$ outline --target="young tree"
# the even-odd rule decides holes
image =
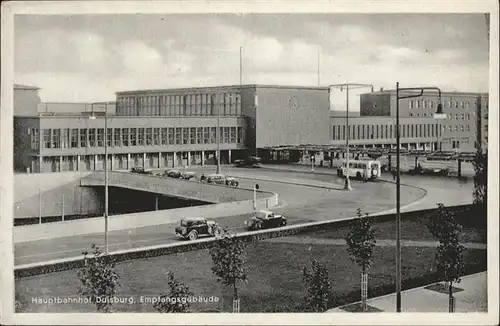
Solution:
[[[190,305],[187,298],[194,295],[190,290],[189,287],[177,280],[172,272],[167,272],[168,280],[168,285],[170,290],[168,295],[161,295],[159,301],[154,303],[154,308],[158,311],[162,313],[179,313],[186,312]]]
[[[487,183],[488,179],[487,174],[487,170],[488,162],[487,153],[484,153],[479,149],[476,154],[472,163],[475,171],[474,180],[474,189],[473,193],[474,199],[474,203],[477,204],[486,206],[487,200]]]
[[[216,240],[210,251],[213,263],[212,271],[217,277],[218,282],[225,286],[233,286],[233,312],[239,312],[239,301],[237,285],[239,281],[247,281],[247,273],[243,266],[245,262],[243,257],[245,246],[243,242],[229,233],[227,229],[224,229],[222,234],[219,239]]]
[[[303,279],[307,287],[307,291],[304,302],[306,310],[312,312],[322,312],[328,309],[328,304],[333,296],[333,295],[327,269],[321,265],[318,261],[312,259],[311,264],[312,271],[308,271],[307,267],[303,267]]]
[[[345,239],[348,246],[348,251],[352,260],[356,262],[361,268],[361,295],[363,311],[366,311],[367,306],[367,300],[368,279],[367,270],[372,266],[373,252],[376,243],[375,236],[376,231],[372,226],[367,213],[362,217],[361,209],[357,208],[357,214],[358,218],[354,220],[350,230]]]
[[[441,277],[448,285],[449,303],[449,311],[454,312],[453,283],[459,283],[465,268],[463,254],[465,247],[458,242],[462,231],[462,226],[456,221],[454,213],[447,208],[441,203],[439,203],[437,212],[430,217],[428,227],[430,231],[439,242],[436,252],[435,258],[437,267],[437,271]]]
[[[77,271],[77,273],[80,283],[78,290],[78,294],[82,295],[90,299],[96,306],[98,312],[112,312],[112,299],[115,295],[118,287],[120,286],[119,281],[119,275],[114,271],[115,263],[111,260],[109,256],[103,254],[97,245],[92,245],[91,248],[93,251],[91,257],[87,251],[83,252],[84,255],[85,267]]]

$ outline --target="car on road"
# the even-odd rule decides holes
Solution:
[[[151,175],[152,173],[152,171],[147,169],[145,169],[142,167],[134,167],[130,170],[132,173],[145,174]]]
[[[172,178],[180,178],[181,176],[181,172],[179,170],[175,170],[176,169],[172,170],[167,170],[164,172],[164,176]]]
[[[217,237],[222,234],[222,230],[217,222],[201,217],[190,217],[182,220],[181,221],[179,226],[175,228],[175,234],[179,237],[183,239],[195,240],[201,236],[213,236]]]
[[[280,214],[276,214],[270,211],[266,210],[261,210],[256,214],[249,220],[245,222],[246,228],[249,230],[257,230],[269,228],[279,227],[286,226],[288,220],[284,216]]]
[[[232,187],[238,187],[239,183],[237,179],[233,177],[228,176],[221,174],[210,174],[204,178],[205,182],[210,183],[216,184],[225,185]]]
[[[189,180],[194,179],[192,178],[196,178],[196,173],[191,171],[184,171],[186,172],[181,172],[180,179]]]
[[[262,158],[254,156],[250,156],[243,159],[239,159],[234,161],[236,167],[251,167],[255,168],[256,167],[260,167],[260,163],[262,162]]]

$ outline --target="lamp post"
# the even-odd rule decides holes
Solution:
[[[220,127],[220,107],[219,94],[216,94],[216,98],[217,116],[217,130],[216,134],[217,144],[217,162],[216,173],[219,174],[221,173],[220,160],[220,136],[221,132]]]
[[[104,109],[105,107],[104,116],[104,152],[105,150],[104,159],[104,183],[105,199],[104,218],[105,228],[104,235],[105,237],[104,242],[104,246],[105,254],[108,254],[108,205],[109,201],[108,190],[108,149],[107,136],[108,126],[107,103],[104,103]],[[99,103],[92,103],[91,106],[92,110],[92,114],[90,119],[94,120],[97,118],[94,116],[93,105],[96,104],[101,104]]]
[[[421,97],[423,94],[424,90],[433,90],[437,91],[439,100],[435,116],[442,116],[441,91],[439,88],[435,87],[399,88],[399,81],[396,84],[396,175],[396,234],[397,232],[396,239],[396,311],[401,313],[401,224],[400,201],[400,134],[399,111],[399,100],[408,98]],[[408,95],[400,96],[400,91],[420,91],[420,93]]]
[[[371,88],[373,93],[373,85],[369,84],[343,83],[345,84],[330,85],[330,87],[339,87],[342,92],[345,86],[346,90],[346,128],[345,132],[346,144],[346,172],[345,179],[344,190],[349,191],[353,190],[350,184],[349,174],[350,170],[349,165],[349,139],[350,135],[349,130],[349,90],[359,88]]]

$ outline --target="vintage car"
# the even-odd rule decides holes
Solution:
[[[237,179],[233,177],[226,177],[225,184],[232,187],[238,187],[239,183]]]
[[[184,171],[186,172],[181,172],[180,178],[186,180],[190,180],[196,177],[196,173],[194,172],[188,171]]]
[[[179,237],[183,239],[196,240],[200,236],[218,236],[222,234],[222,230],[218,224],[214,221],[208,220],[204,218],[200,217],[190,217],[184,219],[180,221],[180,226],[175,228],[175,234]]]
[[[236,178],[227,176],[222,174],[211,174],[207,176],[203,179],[203,180],[208,183],[218,184],[225,185],[233,187],[237,187],[239,184],[238,180]]]
[[[181,172],[178,170],[167,170],[164,172],[164,176],[172,178],[180,178],[181,176]]]
[[[135,167],[131,168],[131,170],[132,173],[145,174],[150,174],[151,176],[152,172],[152,171],[145,169],[142,167]]]
[[[287,223],[287,219],[282,215],[278,214],[274,214],[273,212],[265,210],[261,210],[249,220],[245,222],[246,228],[249,230],[257,230],[285,226]]]

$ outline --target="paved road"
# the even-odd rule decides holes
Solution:
[[[326,220],[354,216],[357,208],[362,207],[364,212],[373,213],[394,208],[395,195],[393,190],[394,186],[388,183],[366,183],[353,181],[354,192],[341,191],[342,181],[335,176],[325,175],[310,175],[287,171],[278,171],[226,168],[225,173],[239,176],[241,186],[251,188],[256,181],[262,190],[269,190],[280,194],[280,207],[273,210],[287,216],[290,224],[302,223],[308,221]],[[87,235],[28,242],[15,244],[15,265],[79,256],[81,252],[92,244],[103,245],[103,234],[91,234]],[[109,250],[126,249],[152,245],[156,245],[179,241],[174,235],[174,223],[158,226],[153,226],[109,232]],[[249,218],[250,214],[226,217],[217,219],[220,225],[231,228],[234,232],[243,231],[243,222]],[[413,202],[425,194],[421,189],[410,187],[402,187],[402,201],[403,205]],[[243,177],[262,178],[271,177],[277,181],[250,180]],[[312,186],[293,185],[293,182],[308,184]],[[326,186],[331,186],[331,188],[321,188]],[[288,183],[276,182],[280,180]]]

